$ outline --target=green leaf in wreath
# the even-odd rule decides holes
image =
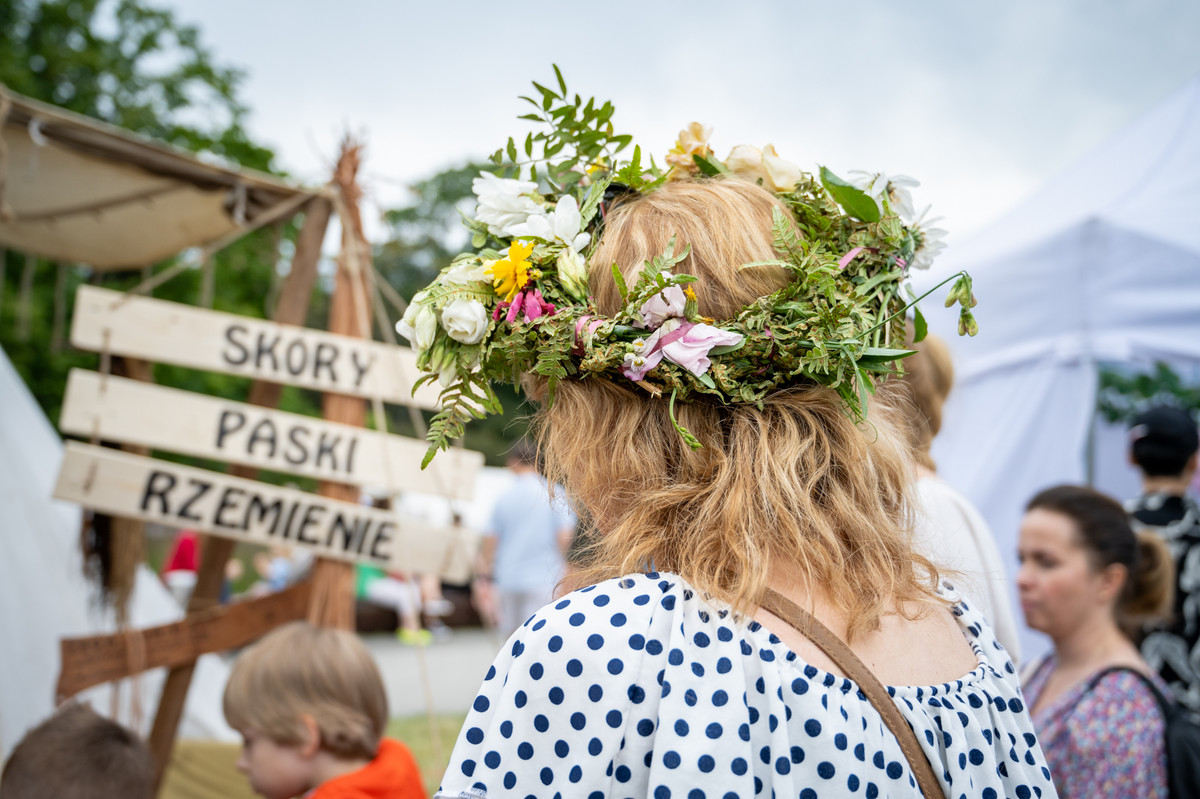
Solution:
[[[853,186],[837,176],[822,165],[820,169],[820,175],[822,183],[826,189],[843,208],[850,215],[865,222],[878,222],[881,216],[879,208],[875,201],[861,190]]]

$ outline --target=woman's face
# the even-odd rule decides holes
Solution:
[[[1114,598],[1109,579],[1093,568],[1074,521],[1064,514],[1039,508],[1028,512],[1021,523],[1018,548],[1019,568],[1016,581],[1021,604],[1028,627],[1045,633],[1057,641],[1077,629],[1096,613],[1111,614]]]

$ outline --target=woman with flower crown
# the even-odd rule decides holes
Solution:
[[[563,188],[569,164],[547,175],[561,196],[543,196],[532,179],[501,201],[483,199],[500,178],[484,177],[475,232],[509,247],[465,255],[419,298],[400,330],[415,337],[425,313],[419,361],[446,384],[447,407],[433,436],[437,446],[469,415],[493,409],[486,381],[516,376],[541,407],[536,423],[548,472],[590,516],[599,532],[578,571],[580,587],[538,611],[513,635],[483,680],[444,777],[438,797],[558,796],[611,797],[891,796],[1051,797],[1056,794],[1023,703],[1015,670],[982,615],[941,582],[937,567],[912,549],[909,527],[911,457],[884,401],[868,400],[875,380],[903,353],[888,344],[903,340],[902,278],[932,236],[897,217],[899,182],[873,195],[823,170],[819,181],[767,152],[740,148],[719,162],[695,125],[668,158],[670,174],[616,164],[597,153],[583,153],[586,163],[605,165],[635,189],[615,198],[603,175]],[[449,304],[466,298],[491,308],[491,327],[470,344],[444,331]],[[950,292],[963,306],[963,327],[972,333],[970,281],[963,276]],[[475,268],[494,280],[464,295],[462,273]],[[569,103],[564,84],[545,104]],[[601,125],[601,142],[623,144]]]

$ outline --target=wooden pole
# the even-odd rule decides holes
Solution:
[[[365,306],[366,291],[365,270],[369,265],[369,254],[358,208],[361,191],[356,183],[362,146],[347,138],[343,142],[333,181],[340,198],[338,210],[342,231],[342,245],[331,303],[328,328],[332,333],[365,338],[370,336],[370,319]],[[309,621],[314,624],[349,630],[354,629],[354,565],[326,559],[316,559],[313,572],[313,592],[310,599]],[[326,420],[363,427],[366,421],[366,403],[364,399],[329,393],[323,397],[323,415]],[[319,495],[352,502],[359,501],[359,488],[342,483],[321,482]]]
[[[322,245],[332,210],[331,202],[325,197],[315,197],[306,204],[304,222],[299,235],[291,270],[284,281],[272,320],[295,325],[304,325],[316,280]],[[178,727],[195,666],[193,662],[170,669],[164,684],[154,724],[148,741],[156,766],[156,794],[161,787],[169,763]],[[188,607],[189,616],[217,605],[224,578],[225,566],[232,554],[235,541],[212,536],[201,536],[201,559],[196,582]],[[278,405],[283,388],[281,384],[256,381],[251,387],[247,402],[272,409]],[[254,478],[258,470],[233,465],[229,472],[239,477]]]

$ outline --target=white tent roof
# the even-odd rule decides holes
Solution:
[[[93,590],[82,574],[79,546],[80,508],[50,499],[62,455],[62,443],[4,353],[0,350],[0,479],[0,505],[5,511],[0,529],[0,654],[0,762],[4,761],[26,731],[52,714],[59,667],[59,639],[112,632],[111,614],[98,611]],[[180,736],[235,741],[237,737],[224,721],[220,708],[228,668],[215,654],[201,657],[186,701]],[[183,613],[155,576],[144,569],[139,573],[130,605],[131,626],[139,629],[180,620]],[[121,692],[125,709],[118,721],[128,724],[131,691],[136,689],[141,699],[143,733],[147,732],[154,716],[165,672],[164,668],[147,673]],[[109,715],[111,685],[86,691],[80,698],[93,703],[99,713]]]
[[[963,268],[974,278],[980,334],[975,340],[957,337],[955,314],[929,308],[930,329],[947,340],[954,354],[958,381],[933,452],[942,473],[980,506],[1015,574],[1016,531],[1025,502],[1038,490],[1058,483],[1087,481],[1089,447],[1096,444],[1093,428],[1098,363],[1113,362],[1148,365],[1160,359],[1177,365],[1200,362],[1200,125],[1200,75],[1160,105],[1040,189],[1027,202],[963,244],[950,247],[931,273],[914,280],[922,290]],[[1028,635],[1027,653],[1045,650],[1045,643]],[[1115,493],[1128,490],[1128,485],[1108,485],[1100,478],[1096,487]]]
[[[313,193],[254,170],[227,168],[88,117],[18,95],[0,86],[0,110],[9,102],[8,113],[0,117],[0,244],[57,261],[85,263],[100,271],[152,265],[190,247],[206,246],[292,213]]]

